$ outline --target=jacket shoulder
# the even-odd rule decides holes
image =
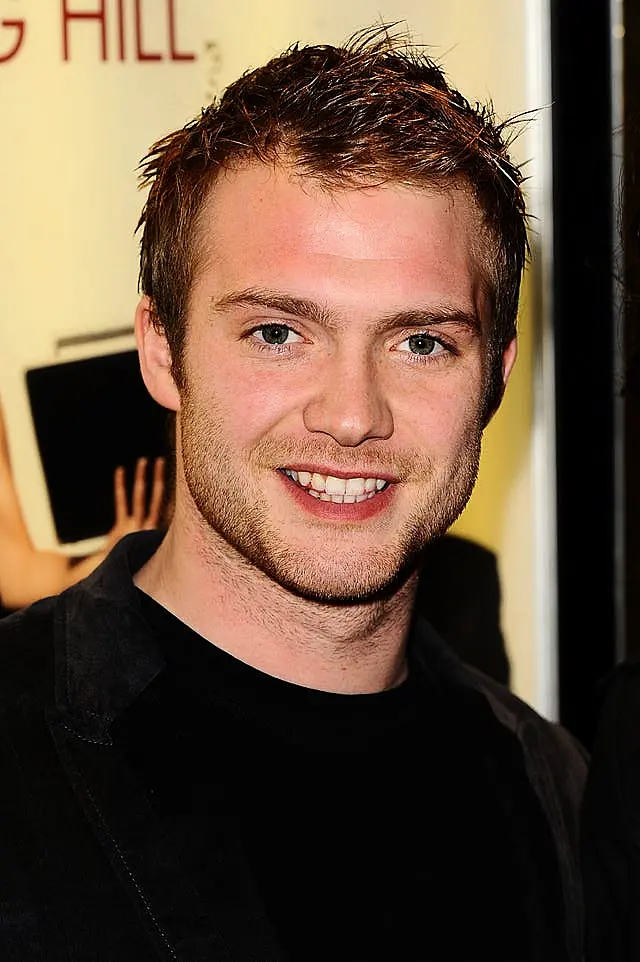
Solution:
[[[20,611],[0,619],[0,706],[2,710],[40,706],[51,703],[54,690],[54,625],[56,605],[56,598],[48,598]]]
[[[557,788],[577,810],[580,806],[589,763],[589,754],[583,745],[563,726],[540,715],[537,711],[507,688],[473,668],[469,668],[475,679],[477,685],[484,693],[498,719],[518,736],[523,746],[530,773],[536,775],[543,769],[550,775]]]

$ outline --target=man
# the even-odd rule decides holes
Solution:
[[[84,584],[9,621],[0,640],[6,722],[2,786],[3,958],[287,960],[576,960],[581,958],[581,914],[575,850],[576,812],[585,763],[570,739],[494,683],[465,668],[411,610],[422,548],[457,518],[475,482],[483,428],[498,405],[515,358],[515,317],[526,244],[521,179],[488,112],[472,108],[423,54],[373,29],[341,47],[296,47],[237,81],[193,122],[156,144],[143,165],[149,196],[142,215],[141,288],[136,327],[143,378],[155,400],[177,413],[175,501],[167,535],[131,535]]]

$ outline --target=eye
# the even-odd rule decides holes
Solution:
[[[415,355],[428,356],[440,355],[447,350],[441,342],[423,331],[412,335],[402,341],[398,346],[398,350],[409,352]]]
[[[262,343],[273,346],[282,346],[296,342],[301,341],[303,338],[287,325],[271,323],[262,325],[254,330],[252,333],[255,338]]]

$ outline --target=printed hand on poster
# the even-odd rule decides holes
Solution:
[[[104,548],[78,561],[57,552],[37,549],[31,538],[22,511],[11,467],[3,416],[0,408],[0,602],[5,609],[15,610],[46,596],[58,593],[93,571],[120,538],[134,530],[157,528],[162,508],[164,487],[164,458],[155,458],[149,503],[147,509],[147,458],[141,458],[137,461],[130,508],[127,497],[125,470],[119,466],[114,472],[114,493],[115,523],[107,535]]]

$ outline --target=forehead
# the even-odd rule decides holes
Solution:
[[[358,307],[365,291],[384,307],[407,307],[409,301],[455,301],[452,306],[467,310],[487,300],[489,247],[481,211],[468,190],[456,187],[445,190],[417,188],[397,183],[329,188],[286,167],[255,164],[222,173],[212,188],[200,218],[196,249],[202,276],[217,288],[216,294],[253,286],[266,286],[301,295],[342,302],[347,311],[350,300]]]

